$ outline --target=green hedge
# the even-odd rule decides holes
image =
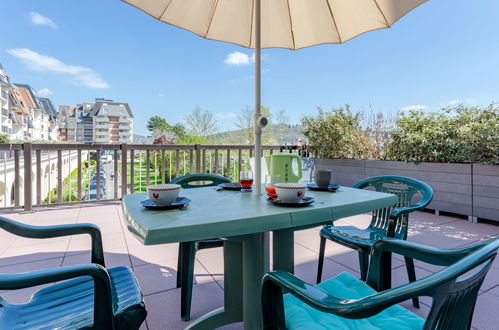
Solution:
[[[393,123],[391,129],[385,129],[376,123],[372,123],[369,127],[360,127],[364,119],[362,113],[353,114],[348,107],[336,109],[326,112],[320,109],[316,116],[308,116],[303,119],[304,133],[308,140],[312,151],[317,157],[328,158],[379,159],[400,161],[445,163],[450,162],[473,162],[487,164],[499,164],[499,107],[494,104],[484,107],[477,107],[461,105],[442,109],[437,112],[412,111],[408,113],[400,113],[399,117]]]

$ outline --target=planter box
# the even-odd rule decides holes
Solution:
[[[359,181],[369,177],[384,175],[396,175],[410,177],[423,181],[430,185],[434,191],[434,198],[427,208],[439,211],[445,211],[468,216],[470,220],[481,218],[499,221],[499,166],[477,165],[468,164],[414,163],[391,161],[365,160],[335,159],[315,159],[315,166],[319,169],[329,169],[333,171],[333,183],[350,186]]]
[[[499,166],[479,165],[473,165],[473,177],[472,175],[473,183],[473,215],[476,217],[499,221]]]

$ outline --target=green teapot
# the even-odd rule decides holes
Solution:
[[[289,182],[294,183],[298,182],[302,177],[302,163],[300,155],[289,153],[277,153],[270,156],[265,157],[268,173],[271,175],[280,175],[279,183]],[[277,181],[272,183],[278,183]]]

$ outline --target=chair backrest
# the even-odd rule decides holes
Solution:
[[[470,329],[475,305],[481,285],[496,256],[499,245],[499,239],[494,239],[487,242],[476,244],[466,248],[451,250],[435,249],[431,256],[423,258],[416,258],[430,263],[447,267],[429,276],[394,289],[405,292],[412,296],[429,296],[433,298],[433,303],[425,323],[424,329],[446,329],[451,330]],[[372,286],[376,287],[380,270],[382,274],[383,246],[383,242],[379,241],[374,247],[372,262],[378,266],[370,267],[367,283]],[[425,253],[415,248],[414,255],[422,255]]]
[[[223,176],[213,174],[205,173],[197,173],[195,174],[190,174],[173,179],[170,183],[177,184],[181,185],[184,189],[214,186],[218,185],[222,183],[229,183],[234,181]]]
[[[398,197],[398,203],[390,208],[373,211],[370,227],[382,229],[386,231],[388,227],[388,221],[391,211],[396,208],[417,206],[417,209],[421,209],[427,206],[431,201],[433,197],[433,192],[430,186],[425,183],[415,179],[401,176],[379,176],[366,179],[355,184],[352,188],[365,189],[371,188],[377,191],[394,194]],[[408,217],[408,213],[404,213],[397,221],[395,228],[395,238],[406,239],[407,235]],[[415,202],[414,198],[418,193],[422,196]]]

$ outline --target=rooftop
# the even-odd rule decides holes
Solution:
[[[102,232],[107,267],[122,265],[132,267],[140,283],[149,314],[141,329],[183,329],[187,323],[180,320],[180,290],[175,288],[178,244],[167,244],[151,246],[144,246],[130,234],[123,222],[120,204],[112,203],[45,209],[32,213],[22,214],[11,212],[2,214],[13,219],[35,225],[49,225],[90,222],[99,226]],[[0,235],[0,273],[21,272],[90,262],[90,239],[84,236],[76,236],[42,240],[21,238],[2,231]],[[499,235],[499,226],[482,223],[471,223],[462,218],[447,216],[436,216],[428,212],[415,212],[411,217],[409,240],[442,248],[451,248],[463,246]],[[223,251],[219,248],[198,251],[195,269],[195,280],[191,318],[195,319],[223,304]],[[472,325],[474,329],[494,329],[499,322],[497,310],[499,302],[499,260],[496,259],[481,288]],[[318,227],[295,233],[295,273],[301,278],[311,283],[315,282],[319,244]],[[323,279],[331,277],[345,270],[358,276],[357,252],[328,241]],[[14,291],[1,291],[0,295],[6,300],[19,303],[27,300],[40,286],[32,288]],[[394,256],[393,267],[393,285],[406,283],[407,277],[403,261]],[[369,214],[341,219],[339,223],[361,226],[369,222]],[[410,302],[404,302],[403,306],[423,316],[429,311],[430,299],[423,297],[421,308],[416,310]],[[416,272],[419,279],[437,270],[434,266],[416,262]],[[236,324],[222,329],[241,329],[241,325]]]

